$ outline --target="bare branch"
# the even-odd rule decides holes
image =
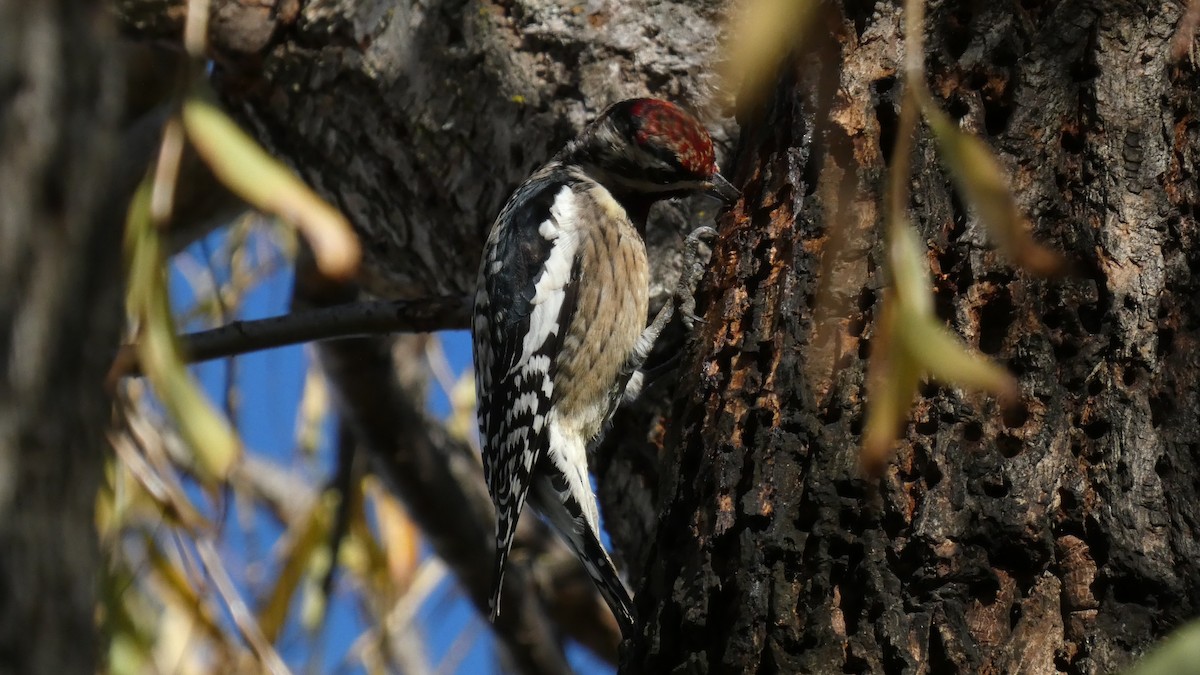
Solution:
[[[264,636],[256,618],[242,597],[225,568],[211,537],[203,536],[196,539],[195,546],[207,572],[230,613],[236,626],[261,663],[271,675],[290,675],[291,673],[273,646]]]
[[[471,301],[469,297],[448,297],[406,301],[369,301],[294,311],[286,315],[257,320],[237,321],[215,329],[188,334],[181,336],[183,350],[188,362],[204,361],[305,342],[403,332],[425,332],[466,328],[469,324]],[[110,373],[110,379],[141,374],[133,352],[134,344],[125,344],[119,350]]]

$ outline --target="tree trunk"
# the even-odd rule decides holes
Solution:
[[[878,480],[865,480],[856,463],[864,412],[864,374],[881,297],[880,186],[892,149],[900,93],[901,11],[890,4],[847,2],[844,16],[816,27],[810,43],[832,35],[832,49],[812,48],[786,68],[772,100],[744,114],[734,182],[744,187],[744,204],[722,223],[707,287],[707,322],[695,338],[671,412],[642,427],[618,424],[618,444],[641,449],[612,461],[602,482],[608,503],[655,505],[651,512],[614,517],[617,546],[628,552],[649,541],[638,603],[646,630],[627,655],[625,672],[1113,672],[1200,608],[1200,404],[1196,384],[1200,376],[1200,257],[1195,159],[1200,148],[1200,83],[1193,62],[1171,63],[1168,46],[1183,9],[1171,3],[1068,0],[1048,3],[932,3],[927,24],[929,83],[943,107],[996,148],[1039,238],[1074,260],[1074,274],[1060,281],[1040,280],[1012,267],[989,245],[981,225],[953,192],[927,131],[920,132],[915,155],[911,217],[929,241],[939,314],[966,340],[1019,375],[1027,410],[1007,417],[988,396],[925,385],[891,465]],[[829,273],[848,316],[814,317],[819,279]],[[837,221],[852,241],[837,266],[827,260],[835,209],[854,215]],[[849,203],[835,204],[842,180],[852,180]],[[836,328],[827,344],[813,338],[824,321]]]
[[[0,665],[3,673],[93,673],[99,665],[99,646],[95,636],[96,586],[100,565],[93,513],[106,446],[104,433],[110,410],[101,383],[115,347],[120,318],[119,229],[102,229],[106,211],[104,184],[121,95],[106,8],[100,3],[0,0]]]

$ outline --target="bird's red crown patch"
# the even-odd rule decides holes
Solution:
[[[629,109],[631,116],[640,122],[636,138],[639,143],[655,142],[672,147],[684,169],[699,176],[709,176],[716,172],[714,152],[710,137],[703,125],[690,114],[672,103],[658,99],[637,99]]]

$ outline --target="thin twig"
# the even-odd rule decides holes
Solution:
[[[355,499],[361,499],[361,492],[356,490],[356,480],[360,485],[363,471],[356,463],[358,455],[354,438],[347,428],[343,427],[339,431],[338,453],[336,473],[329,487],[336,491],[339,496],[333,524],[328,536],[328,559],[337,562],[344,541],[349,531]],[[324,660],[330,601],[334,588],[334,581],[340,565],[330,564],[322,577],[320,587],[323,610],[317,627],[310,631],[311,647],[306,672],[316,675]]]
[[[210,12],[210,0],[188,0],[188,7],[184,27],[183,41],[185,49],[193,59],[202,59],[205,53],[208,36],[208,28]]]
[[[196,549],[209,575],[230,612],[237,627],[260,661],[272,675],[292,675],[272,645],[267,640],[253,614],[245,603],[225,569],[211,539],[207,537],[198,537],[195,542]]]
[[[388,655],[389,647],[394,641],[390,636],[412,635],[412,625],[418,611],[445,577],[448,571],[444,561],[434,555],[421,562],[409,586],[390,609],[386,609],[377,624],[369,628],[358,636],[347,651],[343,662],[348,666],[353,658],[366,665],[372,655],[396,665],[395,660]],[[430,670],[422,655],[415,664],[425,671]]]
[[[165,123],[158,159],[153,168],[154,178],[150,209],[151,217],[158,230],[165,230],[173,209],[177,182],[184,150],[185,140],[182,124],[177,116],[173,116]]]
[[[367,301],[314,309],[299,310],[286,315],[257,320],[237,321],[215,329],[182,335],[180,339],[184,357],[189,362],[204,361],[305,342],[401,332],[431,332],[439,330],[462,329],[468,327],[471,303],[469,297],[445,297],[410,301]],[[137,360],[131,356],[135,345],[127,344],[119,349],[109,376],[112,382],[116,378],[141,374]]]
[[[108,435],[117,455],[162,507],[180,520],[181,525],[190,532],[204,532],[210,527],[185,493],[176,472],[180,471],[194,479],[189,466],[190,454],[183,441],[164,419],[153,417],[144,400],[122,390],[119,400],[119,425]],[[310,512],[318,495],[317,489],[299,472],[253,454],[246,454],[231,470],[228,480],[237,492],[246,494],[262,505],[286,528]]]
[[[904,7],[905,32],[904,37],[904,55],[906,86],[916,86],[925,87],[924,80],[925,75],[924,58],[924,34],[925,0],[906,0]]]

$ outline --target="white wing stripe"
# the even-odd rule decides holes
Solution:
[[[551,334],[559,331],[558,320],[567,285],[570,281],[575,257],[578,246],[577,227],[576,198],[570,186],[564,186],[557,195],[550,211],[550,216],[539,228],[539,233],[553,244],[542,273],[535,284],[535,295],[532,301],[533,309],[530,318],[529,330],[524,337],[522,355],[515,365],[520,368],[529,361],[531,356],[541,348]]]

